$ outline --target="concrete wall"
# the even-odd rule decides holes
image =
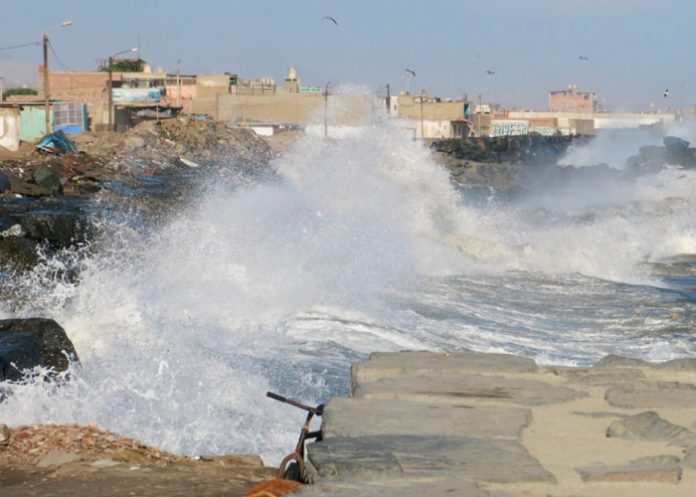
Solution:
[[[0,108],[0,146],[12,151],[17,151],[20,144],[20,113],[18,109],[14,108]]]
[[[243,122],[290,123],[305,124],[311,121],[313,115],[321,110],[324,102],[323,96],[298,94],[277,94],[273,95],[217,95],[217,113],[213,117],[220,120],[226,121]]]
[[[424,120],[441,121],[450,121],[465,119],[464,110],[465,102],[461,101],[449,102],[436,102],[425,100],[422,105],[422,115]],[[419,96],[405,95],[400,95],[397,97],[392,97],[392,99],[397,99],[398,116],[400,117],[421,119],[421,105]]]
[[[648,126],[660,123],[668,123],[673,122],[675,118],[674,114],[668,113],[654,114],[632,113],[594,113],[572,112],[547,112],[525,111],[511,111],[507,113],[507,117],[511,119],[522,119],[555,118],[559,128],[572,128],[572,121],[583,120],[592,120],[596,129],[636,128],[640,126]]]

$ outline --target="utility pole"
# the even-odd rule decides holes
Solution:
[[[421,139],[425,139],[424,132],[424,106],[425,90],[421,90],[420,95],[420,115]]]
[[[47,34],[43,34],[42,40],[43,48],[44,85],[44,99],[45,121],[45,133],[48,134],[52,132],[50,120],[50,101],[49,90],[48,45],[48,38]]]
[[[388,83],[386,86],[387,93],[386,100],[386,109],[388,114],[392,113],[391,112],[391,85]]]
[[[332,82],[327,82],[324,93],[324,138],[326,139],[328,136],[328,105],[329,87]]]
[[[49,40],[47,34],[47,32],[54,29],[68,27],[72,25],[72,21],[64,21],[59,25],[45,30],[42,36],[43,56],[44,79],[43,83],[44,87],[44,99],[45,121],[46,135],[52,132],[50,116],[50,97],[49,78],[48,55],[48,50]]]
[[[113,56],[109,56],[108,63],[108,128],[109,132],[113,130],[113,90]]]
[[[109,56],[108,61],[108,86],[107,84],[108,92],[108,131],[115,131],[116,129],[115,119],[113,119],[114,106],[113,103],[113,62],[114,58],[118,56],[126,53],[130,53],[139,52],[139,48],[133,48],[133,49],[121,51]]]
[[[181,107],[181,89],[180,68],[180,60],[177,60],[177,78],[176,82],[177,86],[177,107]]]

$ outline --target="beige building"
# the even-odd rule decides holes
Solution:
[[[412,95],[403,91],[400,95],[391,98],[389,104],[390,112],[397,117],[408,121],[409,129],[413,129],[415,138],[437,139],[463,137],[469,135],[469,124],[468,115],[469,102],[464,100],[444,100],[424,95]]]

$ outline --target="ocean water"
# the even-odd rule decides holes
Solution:
[[[371,352],[422,349],[437,351],[468,350],[522,354],[545,364],[588,365],[607,354],[616,353],[657,361],[695,355],[696,303],[696,172],[670,167],[655,175],[629,180],[583,179],[564,186],[538,184],[513,199],[491,194],[474,196],[452,186],[448,174],[421,144],[410,139],[398,125],[378,119],[330,141],[308,133],[272,164],[277,176],[236,182],[203,181],[199,191],[173,213],[155,221],[132,211],[105,214],[94,220],[102,234],[89,250],[48,260],[29,275],[6,282],[17,297],[1,304],[0,317],[46,316],[58,320],[73,341],[83,364],[72,369],[72,380],[59,387],[39,381],[4,386],[11,394],[0,405],[0,421],[13,425],[40,423],[92,423],[170,451],[188,455],[251,452],[274,464],[294,446],[304,414],[264,397],[268,389],[313,405],[349,391],[349,364],[366,358]],[[613,141],[605,139],[570,154],[598,158]],[[61,276],[66,265],[80,268],[77,282]],[[232,161],[221,171],[233,178],[238,168]]]

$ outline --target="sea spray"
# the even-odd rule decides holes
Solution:
[[[305,135],[273,164],[278,176],[235,187],[208,185],[197,200],[159,223],[119,217],[100,219],[102,237],[70,263],[79,266],[79,279],[64,279],[51,260],[12,283],[17,299],[3,304],[4,315],[53,317],[68,331],[83,364],[71,371],[72,381],[58,389],[39,383],[6,386],[12,393],[0,406],[0,419],[9,424],[74,422],[91,423],[174,452],[192,455],[237,452],[261,453],[268,462],[277,462],[294,444],[303,414],[264,398],[269,389],[311,404],[348,393],[348,365],[374,351],[413,349],[447,350],[466,349],[521,353],[549,363],[588,364],[610,351],[661,360],[695,352],[687,333],[695,305],[682,291],[650,274],[642,263],[691,250],[695,239],[692,215],[696,180],[692,172],[668,170],[630,183],[616,183],[586,202],[582,191],[594,191],[589,182],[565,191],[539,190],[513,203],[471,206],[451,185],[446,170],[435,163],[426,146],[407,137],[400,123],[368,116],[362,125],[338,136]]]

